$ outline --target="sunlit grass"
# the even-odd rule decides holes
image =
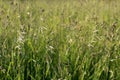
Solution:
[[[72,1],[73,0],[63,0],[59,1],[55,0],[54,1],[44,0],[33,0],[29,1],[25,0],[16,0],[12,1],[2,0],[0,2],[0,80],[120,80],[120,51],[119,52],[120,45],[120,27],[119,29],[120,23],[120,16],[119,14],[120,10],[119,6],[120,0],[110,0],[112,1],[104,0],[79,0],[81,1],[76,0]]]

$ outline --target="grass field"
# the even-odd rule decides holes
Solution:
[[[120,0],[50,0],[0,0],[0,80],[120,80],[120,4]]]

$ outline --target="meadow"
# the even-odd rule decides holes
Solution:
[[[50,0],[0,0],[0,80],[120,80],[120,4],[120,0]]]

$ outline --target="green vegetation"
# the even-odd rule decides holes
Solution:
[[[50,0],[0,0],[0,80],[120,80],[120,12],[120,0]]]

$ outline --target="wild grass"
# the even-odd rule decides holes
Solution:
[[[0,3],[0,80],[119,80],[120,78],[120,20],[120,13],[119,15],[120,9],[119,0],[110,0],[112,1],[106,0],[59,0],[61,1],[53,0],[52,1],[46,0],[15,0],[11,1],[9,0],[1,0]]]

